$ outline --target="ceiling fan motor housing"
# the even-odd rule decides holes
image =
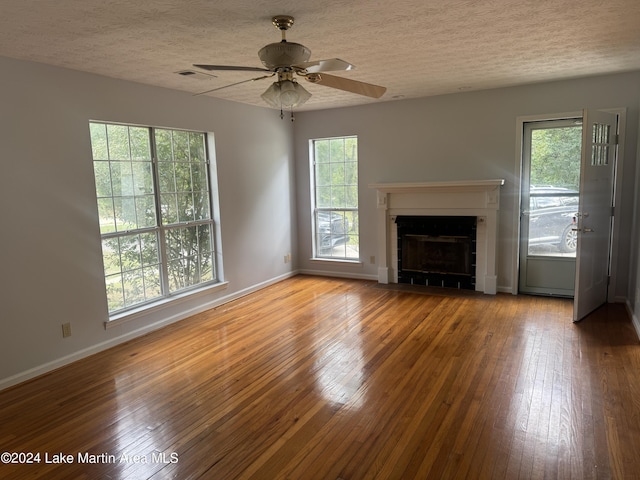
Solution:
[[[308,61],[311,55],[311,51],[303,45],[293,42],[281,41],[283,42],[268,44],[257,53],[264,66],[269,69],[287,68],[295,65],[302,64]]]

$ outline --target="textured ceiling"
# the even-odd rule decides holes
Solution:
[[[0,0],[0,55],[65,67],[127,80],[197,93],[258,76],[255,72],[215,72],[215,76],[180,76],[176,72],[193,68],[191,64],[223,64],[261,67],[256,51],[266,44],[280,41],[280,34],[269,21],[276,13],[295,16],[295,24],[287,35],[288,40],[306,45],[312,52],[312,61],[337,57],[354,64],[357,69],[334,74],[387,87],[387,93],[378,100],[300,81],[314,95],[300,110],[319,109],[490,88],[640,69],[640,0],[555,0],[551,1],[497,0],[96,0]],[[244,103],[265,106],[260,96],[272,80],[261,80],[219,90],[208,95]]]

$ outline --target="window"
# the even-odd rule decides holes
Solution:
[[[91,122],[90,128],[107,297],[110,316],[124,311],[216,280],[213,246],[213,229],[206,133]]]
[[[314,257],[319,258],[350,260],[359,260],[358,205],[358,153],[357,136],[344,137],[312,140],[311,153],[313,184],[312,192],[314,243]]]

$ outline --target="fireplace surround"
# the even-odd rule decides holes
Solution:
[[[496,256],[497,232],[500,188],[504,183],[503,179],[462,181],[409,183],[378,183],[368,185],[377,191],[378,223],[378,283],[399,283],[398,264],[399,260],[398,227],[396,220],[398,216],[425,217],[449,216],[474,217],[476,225],[475,283],[473,289],[489,294],[497,293]]]

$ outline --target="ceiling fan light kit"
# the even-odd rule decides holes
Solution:
[[[304,104],[312,95],[293,78],[294,74],[305,78],[312,83],[374,98],[380,98],[385,92],[387,88],[345,78],[318,74],[325,71],[351,70],[355,68],[352,64],[336,58],[327,60],[309,61],[312,52],[302,44],[286,41],[286,31],[294,24],[294,18],[287,15],[279,15],[272,18],[273,25],[282,32],[282,42],[269,44],[259,50],[258,55],[265,68],[236,66],[198,64],[193,66],[211,71],[218,70],[224,70],[272,72],[271,74],[221,87],[202,93],[207,93],[224,88],[277,75],[279,80],[275,82],[260,96],[266,103],[275,108],[293,108]]]
[[[292,80],[284,80],[282,81],[274,82],[261,96],[265,102],[275,108],[293,108],[304,104],[312,95],[297,82]]]

